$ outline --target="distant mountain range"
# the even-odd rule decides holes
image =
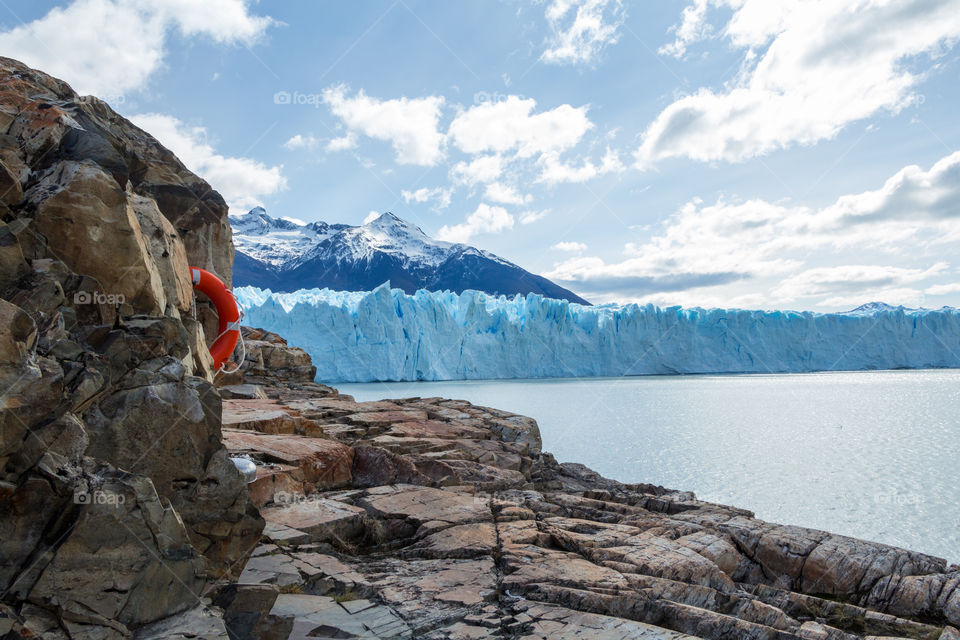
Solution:
[[[462,291],[472,289],[495,295],[536,294],[583,304],[590,304],[572,292],[489,252],[464,244],[438,241],[427,236],[420,228],[388,212],[361,226],[319,222],[305,223],[285,218],[273,218],[260,206],[245,214],[230,217],[236,251],[233,279],[235,286],[250,285],[283,293],[306,288],[326,288],[350,291],[372,290],[386,281],[410,294],[420,289]]]

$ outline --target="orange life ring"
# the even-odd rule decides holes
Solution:
[[[235,298],[222,281],[213,273],[197,267],[190,267],[193,287],[208,296],[215,306],[218,314],[219,323],[218,336],[210,348],[210,353],[214,361],[215,369],[219,370],[227,359],[232,355],[240,336],[240,315]]]

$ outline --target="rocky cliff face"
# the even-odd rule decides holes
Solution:
[[[0,604],[0,637],[123,638],[175,615],[195,610],[208,587],[241,570],[263,523],[221,441],[221,399],[215,387],[202,323],[194,318],[188,264],[206,267],[230,281],[233,252],[225,202],[206,182],[189,172],[167,149],[95,98],[78,96],[64,83],[11,59],[0,58]]]

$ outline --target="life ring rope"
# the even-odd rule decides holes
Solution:
[[[236,330],[238,333],[238,338],[241,354],[234,368],[229,370],[225,368],[225,363],[220,366],[216,373],[233,374],[240,370],[245,360],[246,354],[245,342],[240,327],[239,320],[232,323],[228,323],[228,327],[231,325],[236,325]],[[245,310],[239,300],[237,300],[232,291],[228,291],[233,298],[239,310],[239,318],[242,320],[245,314]]]
[[[208,271],[197,267],[190,267],[193,287],[206,295],[214,305],[218,314],[219,326],[219,334],[211,345],[210,350],[217,373],[233,373],[239,370],[246,356],[246,352],[240,329],[240,321],[243,317],[242,307],[220,278]],[[236,368],[229,370],[224,369],[225,362],[231,357],[237,345],[238,340],[241,344],[243,354]]]

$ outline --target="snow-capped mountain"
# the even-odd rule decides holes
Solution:
[[[898,310],[903,310],[908,312],[913,311],[918,311],[918,309],[913,309],[901,306],[895,306],[882,302],[874,301],[859,306],[854,309],[842,313],[843,315],[864,316],[868,316],[880,312],[894,312]]]
[[[589,304],[574,293],[493,254],[468,245],[435,240],[426,235],[420,228],[387,212],[367,224],[356,226],[320,222],[308,223],[288,218],[272,218],[260,206],[245,214],[230,217],[236,251],[234,266],[234,286],[250,285],[285,292],[308,288],[327,288],[350,291],[369,291],[387,281],[408,293],[421,289],[462,291],[472,289],[495,295],[537,293],[547,297]]]

